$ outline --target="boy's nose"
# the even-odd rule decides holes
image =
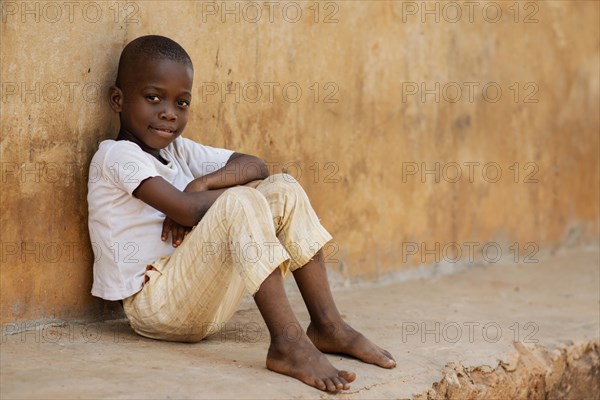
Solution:
[[[175,120],[177,119],[177,115],[175,111],[172,108],[168,107],[159,113],[159,117],[160,119],[169,120]]]

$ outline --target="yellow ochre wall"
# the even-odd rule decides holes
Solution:
[[[92,255],[87,228],[87,166],[100,141],[114,137],[119,123],[105,101],[108,86],[114,81],[120,50],[130,40],[145,34],[165,34],[187,48],[196,67],[192,116],[184,135],[209,145],[226,147],[263,157],[274,172],[285,168],[303,184],[318,214],[337,241],[326,249],[331,273],[348,280],[368,280],[438,262],[452,264],[460,250],[463,263],[494,260],[498,249],[510,263],[537,260],[544,251],[566,246],[592,244],[598,241],[599,56],[598,1],[510,2],[315,1],[257,2],[149,1],[1,2],[1,247],[1,323],[49,318],[82,319],[102,317],[107,305],[91,296]]]

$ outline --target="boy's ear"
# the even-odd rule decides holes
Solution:
[[[114,85],[110,87],[109,92],[109,103],[114,112],[120,113],[122,110],[123,97],[123,93],[119,87],[118,89],[118,87]]]

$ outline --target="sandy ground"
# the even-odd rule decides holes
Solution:
[[[1,354],[0,397],[4,399],[21,398],[249,398],[408,398],[424,393],[442,379],[444,367],[450,363],[459,363],[464,367],[495,368],[516,363],[517,349],[542,347],[557,352],[569,346],[599,340],[600,318],[599,256],[597,248],[563,251],[535,264],[479,266],[450,276],[382,285],[336,290],[335,297],[348,322],[395,355],[399,366],[392,370],[386,370],[337,355],[329,355],[330,360],[338,368],[355,371],[358,377],[350,390],[336,395],[326,394],[285,376],[270,372],[265,367],[268,333],[255,306],[249,302],[217,333],[200,343],[190,344],[161,342],[139,337],[131,331],[126,320],[120,320],[89,324],[65,323],[61,326],[40,323],[38,329],[11,334],[19,325],[6,325],[2,335]],[[297,293],[290,293],[299,320],[306,326],[308,315]]]

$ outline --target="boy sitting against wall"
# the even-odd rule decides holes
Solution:
[[[332,238],[320,223],[302,187],[290,175],[278,174],[269,176],[265,163],[257,157],[202,145],[180,136],[186,126],[192,94],[193,68],[190,57],[178,43],[161,36],[143,36],[125,46],[120,58],[116,83],[110,90],[110,105],[120,118],[120,130],[116,139],[103,141],[92,160],[95,176],[99,169],[103,178],[90,180],[88,186],[89,228],[95,254],[92,294],[107,300],[122,300],[124,310],[134,331],[146,337],[171,341],[198,342],[210,332],[210,327],[226,322],[234,313],[245,293],[251,294],[269,330],[270,341],[266,362],[267,369],[293,377],[324,391],[348,390],[356,374],[334,368],[322,353],[342,353],[385,368],[393,368],[396,364],[391,354],[375,345],[343,320],[334,302],[325,271],[322,248]],[[291,270],[310,315],[310,323],[305,333],[293,312],[284,291],[283,277]]]

